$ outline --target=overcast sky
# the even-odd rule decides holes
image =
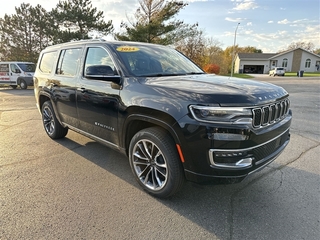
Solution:
[[[315,44],[316,48],[320,48],[320,12],[319,0],[185,0],[188,6],[181,10],[177,16],[178,19],[190,24],[198,23],[200,28],[205,32],[206,37],[210,37],[222,43],[222,49],[233,45],[235,32],[238,22],[240,24],[237,30],[237,35],[236,42],[240,47],[249,46],[253,46],[263,50],[264,53],[273,53],[286,48],[290,43],[299,41],[312,42]],[[122,20],[127,22],[127,17],[132,17],[138,6],[138,0],[91,0],[93,6],[104,12],[105,20],[107,21],[112,20],[116,31],[120,32],[120,24]],[[29,3],[33,6],[39,4],[48,11],[55,7],[59,0],[9,0],[10,4],[2,4],[0,11],[1,18],[6,14],[10,15],[15,13],[15,7],[19,7],[23,3]]]

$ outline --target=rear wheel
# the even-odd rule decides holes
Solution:
[[[144,129],[139,132],[132,138],[129,149],[129,157],[130,165],[134,175],[141,186],[149,193],[157,197],[163,198],[171,196],[179,190],[183,185],[185,179],[184,177],[183,168],[178,156],[174,141],[171,138],[165,131],[160,128],[154,127],[152,128]]]
[[[53,139],[57,139],[65,137],[68,131],[68,128],[64,128],[59,122],[57,119],[53,109],[52,105],[50,101],[47,101],[43,104],[41,114],[42,112],[42,119],[44,128],[48,136]]]

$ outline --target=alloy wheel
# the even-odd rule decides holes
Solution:
[[[158,190],[162,189],[165,185],[167,181],[168,175],[168,169],[167,163],[165,157],[157,145],[151,141],[146,139],[142,139],[136,143],[133,149],[133,166],[136,173],[139,179],[143,185],[152,190]]]
[[[54,133],[55,127],[54,118],[53,114],[51,110],[47,105],[46,107],[44,107],[42,115],[43,115],[43,121],[44,127],[46,131],[49,135],[52,135]]]

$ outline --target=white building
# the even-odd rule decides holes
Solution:
[[[311,72],[320,72],[320,56],[308,51],[301,48],[295,49],[280,53],[238,53],[235,60],[234,73],[256,73],[265,74],[275,67],[281,67],[285,68],[286,72],[296,72],[300,71]]]

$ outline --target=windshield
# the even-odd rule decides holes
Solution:
[[[118,44],[114,45],[114,49],[119,56],[128,72],[132,75],[140,77],[141,76],[170,76],[175,75],[198,74],[203,74],[204,72],[196,65],[186,57],[184,55],[173,49],[168,47],[156,45],[142,45],[136,44],[128,45],[126,42],[126,45],[122,45]]]
[[[17,65],[25,72],[35,72],[35,64],[31,63],[18,63]]]

